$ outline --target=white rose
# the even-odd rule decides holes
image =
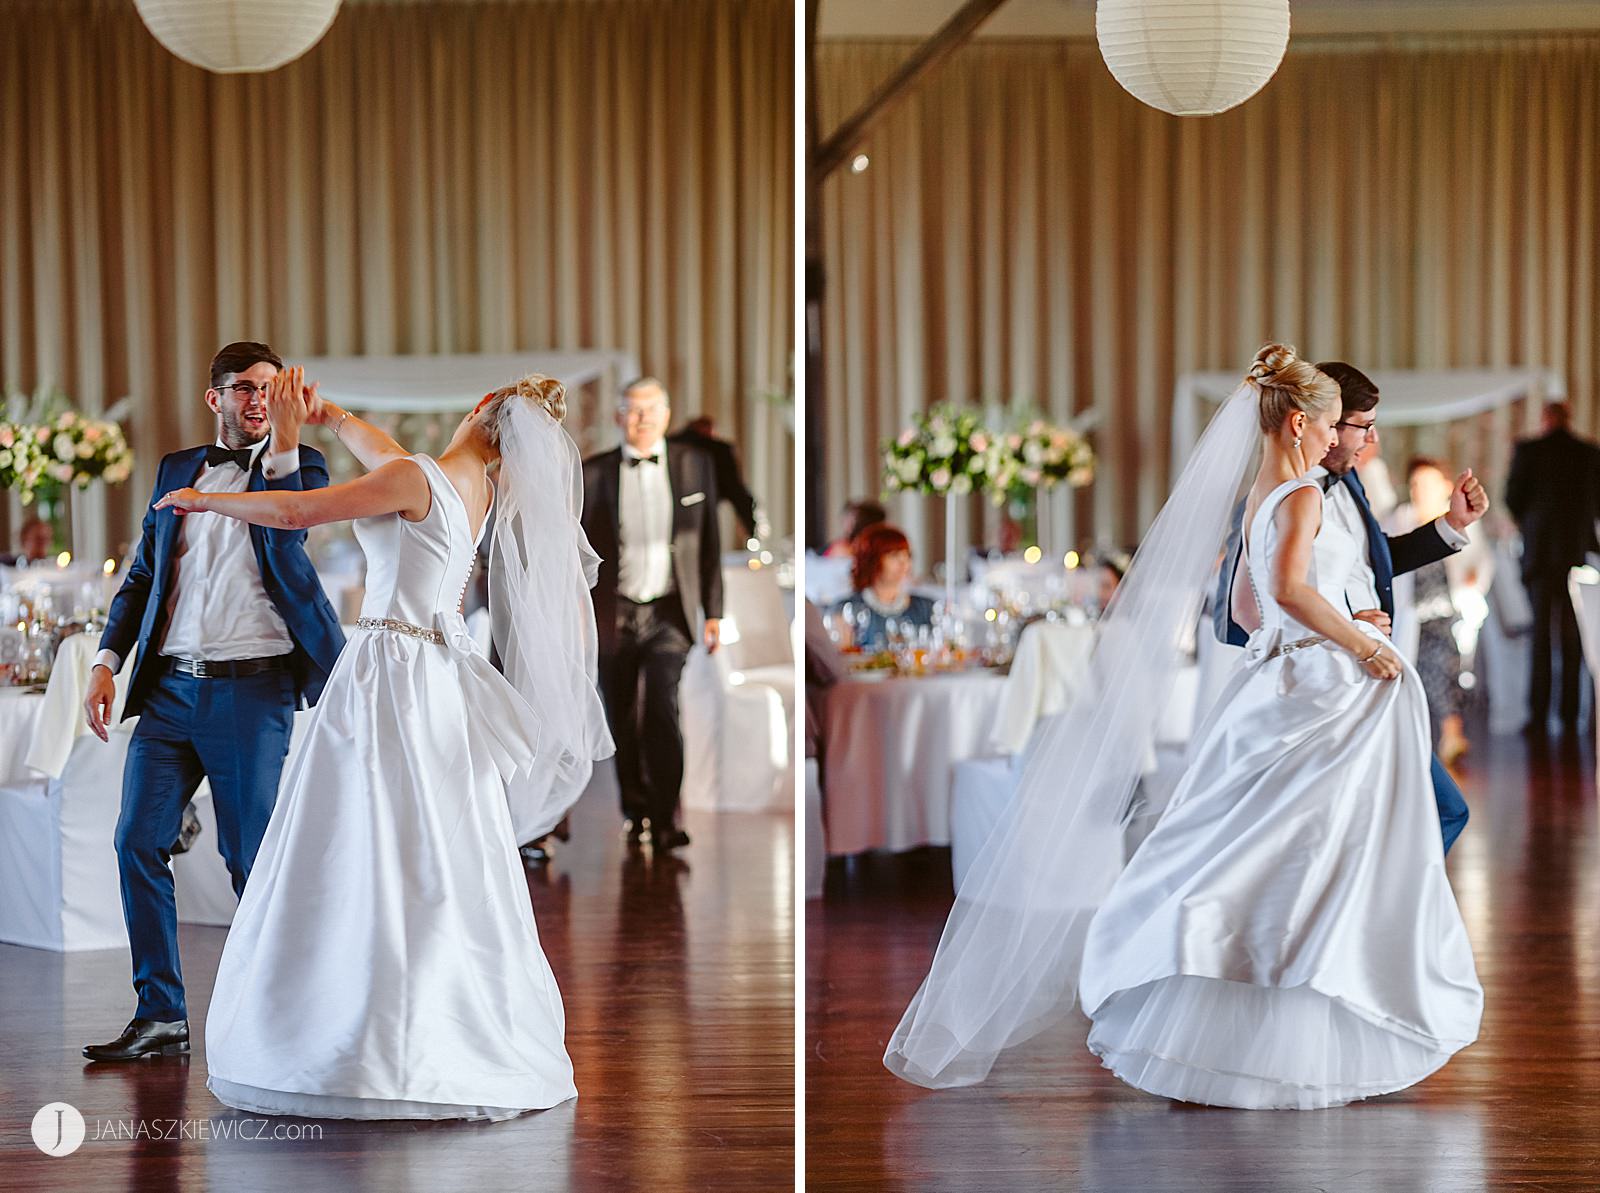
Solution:
[[[947,434],[936,436],[931,447],[931,451],[935,456],[947,458],[955,454],[957,447],[957,439]]]
[[[86,459],[91,458],[94,454],[94,448],[92,444],[85,442],[78,445],[76,451],[76,457],[80,459]]]
[[[9,468],[13,461],[13,453],[8,449],[0,449],[0,469]]]
[[[930,484],[938,491],[943,491],[950,485],[952,477],[949,468],[941,467],[934,470],[929,477]]]
[[[48,470],[50,476],[57,481],[65,483],[72,481],[74,474],[73,466],[69,463],[59,463],[51,466]]]
[[[973,482],[968,475],[963,474],[955,477],[949,488],[954,495],[963,496],[970,494],[973,489]]]
[[[71,436],[64,433],[56,436],[53,445],[54,454],[62,461],[70,461],[76,458],[76,445]]]
[[[1025,463],[1034,468],[1040,467],[1045,461],[1045,453],[1039,444],[1030,442],[1023,450],[1022,456]]]

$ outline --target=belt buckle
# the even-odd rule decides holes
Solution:
[[[197,678],[208,678],[212,677],[210,670],[209,672],[207,661],[203,660],[189,660],[191,674]]]

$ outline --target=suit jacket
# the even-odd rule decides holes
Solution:
[[[1432,522],[1399,537],[1386,535],[1374,514],[1359,478],[1353,470],[1339,480],[1350,489],[1367,530],[1368,550],[1381,609],[1392,618],[1394,614],[1393,580],[1396,575],[1404,574],[1451,555],[1456,550],[1444,540]],[[1241,501],[1234,510],[1213,610],[1213,628],[1218,639],[1231,645],[1244,646],[1249,636],[1232,618],[1231,603],[1233,583],[1239,562],[1245,501]]]
[[[1524,579],[1553,573],[1563,577],[1569,568],[1583,563],[1587,553],[1597,549],[1596,520],[1600,515],[1600,448],[1561,429],[1537,438],[1520,442],[1515,449],[1506,488],[1506,501],[1523,537],[1522,571]]]
[[[205,446],[174,452],[163,458],[128,574],[111,604],[99,648],[113,650],[125,661],[135,646],[139,648],[125,706],[124,719],[138,715],[144,699],[162,672],[158,647],[166,632],[180,518],[170,509],[155,511],[153,505],[166,493],[195,484],[205,464]],[[298,699],[308,705],[315,703],[344,643],[343,631],[304,548],[306,531],[273,529],[250,525],[249,532],[266,594],[284,621],[295,646],[289,661]],[[300,447],[300,469],[283,477],[267,480],[258,460],[249,477],[248,490],[287,489],[299,490],[326,487],[329,479],[324,457],[313,448]]]
[[[721,619],[723,598],[720,543],[716,513],[718,497],[714,462],[706,451],[681,441],[669,444],[666,455],[674,507],[672,552],[674,579],[691,635],[698,639],[705,619]],[[583,469],[585,495],[582,524],[592,546],[602,561],[593,593],[600,653],[612,653],[616,642],[620,543],[620,486],[622,456],[620,448],[585,459]]]
[[[669,445],[684,444],[701,449],[710,455],[713,462],[719,499],[729,503],[747,534],[754,533],[756,522],[756,500],[743,481],[735,448],[732,443],[714,437],[704,436],[685,430],[668,438]]]

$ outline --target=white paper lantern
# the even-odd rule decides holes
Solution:
[[[336,16],[341,0],[135,0],[135,6],[148,29],[162,45],[186,62],[218,74],[272,71],[301,56],[321,39]]]
[[[1096,0],[1096,31],[1101,53],[1112,74],[1127,91],[1146,104],[1176,116],[1211,115],[1236,107],[1259,91],[1275,74],[1287,47],[1290,28],[1289,0]]]

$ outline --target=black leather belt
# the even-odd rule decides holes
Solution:
[[[261,658],[219,661],[193,660],[174,657],[167,659],[167,669],[172,672],[180,673],[200,678],[241,678],[286,669],[288,655]]]

